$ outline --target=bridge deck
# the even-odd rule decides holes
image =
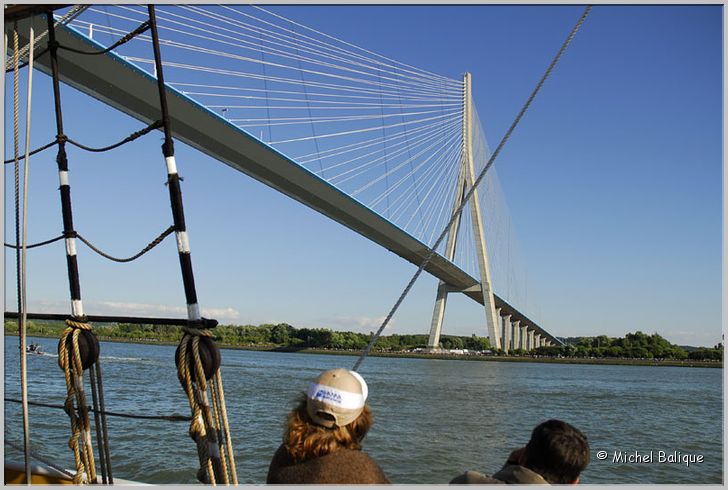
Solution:
[[[417,266],[422,263],[430,250],[427,246],[351,197],[210,110],[168,86],[167,95],[173,133],[176,138],[212,157],[262,182],[370,239]],[[97,56],[84,56],[65,50],[58,50],[60,77],[63,82],[147,124],[160,118],[160,112],[156,79],[113,53]],[[479,284],[477,280],[437,253],[424,270],[458,290],[465,290]],[[102,48],[99,44],[74,30],[67,27],[58,27],[57,39],[63,45],[86,51]],[[496,307],[502,308],[503,314],[512,314],[512,321],[519,320],[558,345],[558,340],[496,295]],[[50,56],[42,56],[35,63],[36,68],[50,74]],[[44,16],[35,18],[34,32],[42,32],[47,28]],[[482,305],[484,296],[480,290],[462,292]],[[19,23],[19,32],[27,32],[28,19]]]

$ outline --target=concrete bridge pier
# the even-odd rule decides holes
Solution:
[[[517,320],[512,323],[512,342],[513,350],[516,350],[520,348],[520,320]]]
[[[528,351],[528,326],[524,324],[520,329],[520,348],[524,350],[524,351]]]
[[[503,316],[503,351],[507,353],[511,351],[512,349],[511,343],[512,333],[511,314]]]

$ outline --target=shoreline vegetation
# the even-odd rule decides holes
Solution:
[[[638,331],[621,338],[611,338],[606,336],[565,338],[562,346],[539,347],[528,353],[518,349],[509,354],[491,349],[488,337],[442,335],[439,352],[427,352],[428,335],[412,334],[381,336],[369,356],[451,360],[507,362],[659,366],[723,368],[723,345],[719,344],[712,348],[683,348],[670,343],[657,334],[648,335]],[[358,356],[368,343],[371,334],[333,331],[325,328],[295,328],[287,324],[254,326],[220,325],[213,329],[220,348],[229,349],[335,355]],[[160,325],[94,324],[94,330],[99,340],[117,342],[165,345],[177,345],[181,337],[180,327]],[[64,323],[56,321],[28,321],[27,336],[58,339],[65,327]],[[18,329],[16,320],[5,320],[5,336],[17,335]]]

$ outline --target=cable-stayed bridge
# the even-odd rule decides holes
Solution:
[[[223,6],[159,6],[157,16],[172,127],[176,138],[274,188],[346,226],[419,266],[489,158],[489,149],[472,99],[470,75],[453,79],[390,59],[257,7]],[[438,346],[447,296],[458,291],[484,305],[486,324],[491,344],[498,349],[527,349],[560,342],[523,312],[523,301],[509,293],[514,279],[503,267],[510,258],[495,254],[500,190],[493,170],[449,228],[448,237],[439,247],[425,269],[440,280],[431,326],[430,347]],[[146,22],[146,9],[142,6],[92,6],[57,29],[60,77],[66,83],[148,124],[159,119],[160,111],[149,33],[143,32],[105,54],[88,57],[73,51],[95,51],[111,45]],[[48,72],[50,64],[47,56],[38,56],[34,66]],[[43,17],[33,20],[37,34],[48,28]],[[48,41],[41,40],[36,51],[41,51]]]

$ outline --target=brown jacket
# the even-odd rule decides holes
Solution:
[[[367,455],[361,451],[348,449],[340,449],[327,455],[298,463],[293,463],[284,445],[281,445],[276,452],[269,467],[266,483],[271,484],[387,484],[391,483],[387,478],[381,468]]]
[[[507,464],[499,471],[493,475],[489,476],[473,471],[468,471],[450,481],[450,484],[535,484],[549,485],[549,483],[539,474],[525,467],[518,465]]]

